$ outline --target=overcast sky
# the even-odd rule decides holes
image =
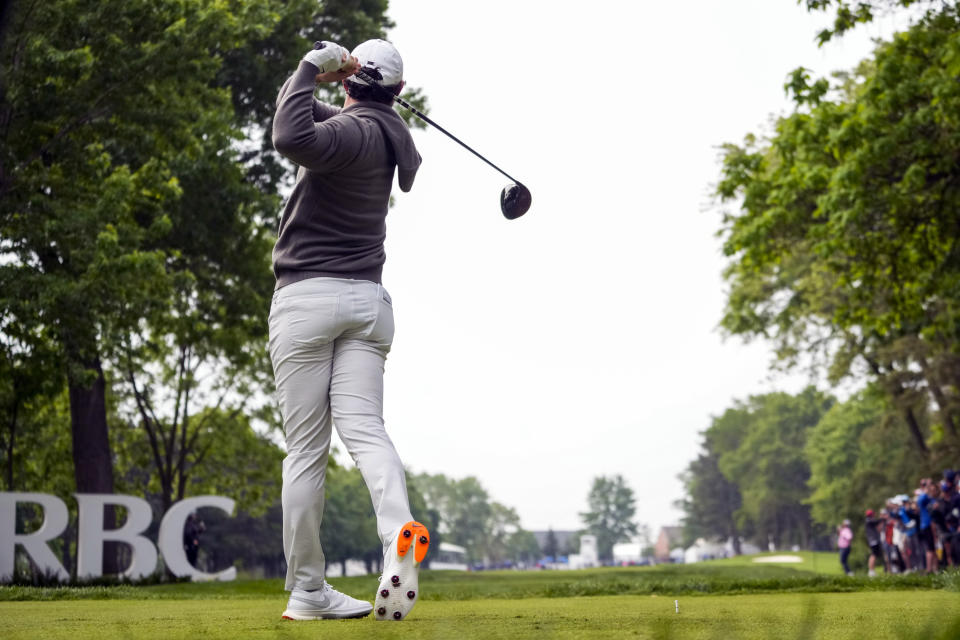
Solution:
[[[416,472],[477,476],[496,500],[516,508],[526,529],[577,529],[593,477],[621,473],[636,492],[638,519],[654,529],[680,520],[672,503],[683,495],[677,476],[698,452],[700,432],[735,399],[773,390],[797,391],[805,383],[801,377],[771,377],[769,346],[723,339],[717,328],[724,302],[718,212],[709,195],[719,174],[718,145],[764,130],[772,115],[790,109],[782,88],[788,72],[801,64],[820,73],[849,68],[871,51],[871,40],[906,25],[889,17],[818,50],[814,35],[828,22],[825,15],[809,15],[792,0],[734,0],[546,2],[491,0],[470,4],[436,0],[391,0],[389,14],[397,25],[389,36],[404,57],[406,81],[428,93],[431,117],[531,188],[534,205],[524,218],[507,222],[499,212],[499,191],[508,181],[435,130],[413,132],[424,161],[412,193],[399,193],[389,217],[384,283],[394,298],[397,332],[386,375],[386,424],[406,465]]]

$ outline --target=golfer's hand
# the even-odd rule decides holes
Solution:
[[[348,59],[342,63],[343,65],[339,70],[322,73],[316,75],[316,82],[339,82],[355,73],[360,67],[358,59],[352,56],[347,56]]]
[[[314,48],[309,51],[304,55],[303,60],[317,67],[320,74],[340,71],[350,58],[349,51],[343,47],[335,43],[325,41],[316,44]]]

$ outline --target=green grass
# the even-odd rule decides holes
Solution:
[[[372,618],[338,621],[292,622],[278,619],[284,603],[282,595],[268,599],[230,599],[12,602],[0,603],[0,626],[4,639],[56,639],[83,640],[97,638],[163,639],[301,638],[346,640],[372,638],[515,639],[530,638],[682,638],[703,639],[726,638],[794,640],[817,638],[836,640],[869,639],[945,640],[960,637],[960,622],[944,614],[960,610],[960,595],[942,591],[805,595],[799,594],[774,594],[743,596],[708,596],[679,598],[680,614],[675,613],[673,598],[658,596],[619,596],[506,600],[424,601],[404,623],[375,622]]]
[[[778,565],[753,563],[748,557],[689,565],[595,569],[582,571],[421,572],[421,601],[404,624],[377,623],[373,619],[292,623],[278,619],[287,598],[280,580],[240,580],[230,583],[172,583],[136,587],[129,585],[48,588],[28,587],[0,587],[0,638],[115,638],[292,638],[467,638],[683,638],[866,639],[947,640],[960,638],[960,571],[933,576],[917,575],[851,579],[836,572],[834,554],[803,554],[804,563]],[[338,589],[370,601],[378,581],[374,576],[331,580]],[[680,614],[674,612],[674,600],[680,600]]]
[[[616,595],[722,595],[790,592],[805,593],[939,589],[960,592],[960,573],[954,572],[937,575],[882,576],[872,579],[821,572],[820,567],[827,567],[826,558],[811,559],[809,565],[764,565],[738,559],[713,561],[691,565],[661,565],[653,567],[608,568],[578,571],[476,572],[423,571],[420,577],[425,600],[450,601],[497,598],[502,599]],[[55,588],[21,587],[0,587],[0,601],[82,599],[254,599],[282,596],[282,582],[278,580],[251,580],[228,583],[179,583],[134,587],[129,585]],[[366,576],[331,580],[337,588],[356,597],[367,598],[377,585],[376,577]]]
[[[743,555],[725,559],[709,561],[703,564],[709,566],[722,566],[726,567],[741,566],[755,567],[760,566],[774,566],[794,569],[798,571],[804,571],[837,576],[843,576],[844,572],[837,553],[829,552],[797,551],[799,552],[767,552],[751,555]],[[777,556],[788,556],[799,557],[803,562],[778,563],[756,562],[754,561]]]

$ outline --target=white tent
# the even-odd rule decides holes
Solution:
[[[640,563],[642,559],[643,545],[638,541],[633,541],[626,543],[618,543],[613,546],[612,552],[614,564],[618,565],[629,564],[635,564]]]
[[[684,551],[684,562],[688,564],[699,562],[710,559],[723,558],[728,556],[725,543],[717,541],[708,541],[700,537],[693,545]]]

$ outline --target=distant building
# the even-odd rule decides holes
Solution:
[[[707,540],[699,537],[693,545],[684,551],[684,562],[688,564],[709,560],[721,558],[729,558],[734,556],[733,543],[731,538],[725,541],[718,539]],[[752,554],[760,552],[760,548],[750,542],[741,542],[741,550],[742,554]]]
[[[437,554],[430,561],[429,568],[433,570],[457,570],[464,571],[468,570],[465,548],[448,542],[441,542],[438,546]]]
[[[569,555],[568,564],[570,569],[594,568],[600,565],[598,554],[597,539],[595,535],[584,534],[580,536],[580,546],[579,553]]]
[[[580,541],[581,531],[562,531],[554,530],[553,533],[557,546],[557,556],[565,556],[571,553],[575,553],[580,547]],[[547,542],[549,531],[532,531],[540,548],[542,555],[546,555]]]
[[[557,552],[555,557],[548,556],[547,552],[549,531],[532,531],[541,550],[541,566],[552,569],[580,569],[600,566],[596,536],[587,534],[582,531],[560,531],[554,530],[553,535],[556,541]]]
[[[685,550],[684,555],[684,563],[689,564],[709,560],[729,557],[722,541],[706,540],[703,538],[698,538],[694,544]]]
[[[643,543],[638,539],[633,541],[614,544],[612,549],[613,561],[615,565],[629,565],[642,564],[644,561],[643,553],[644,547]]]
[[[654,547],[654,557],[659,562],[671,562],[671,551],[682,546],[683,528],[679,526],[664,526],[661,529]]]

